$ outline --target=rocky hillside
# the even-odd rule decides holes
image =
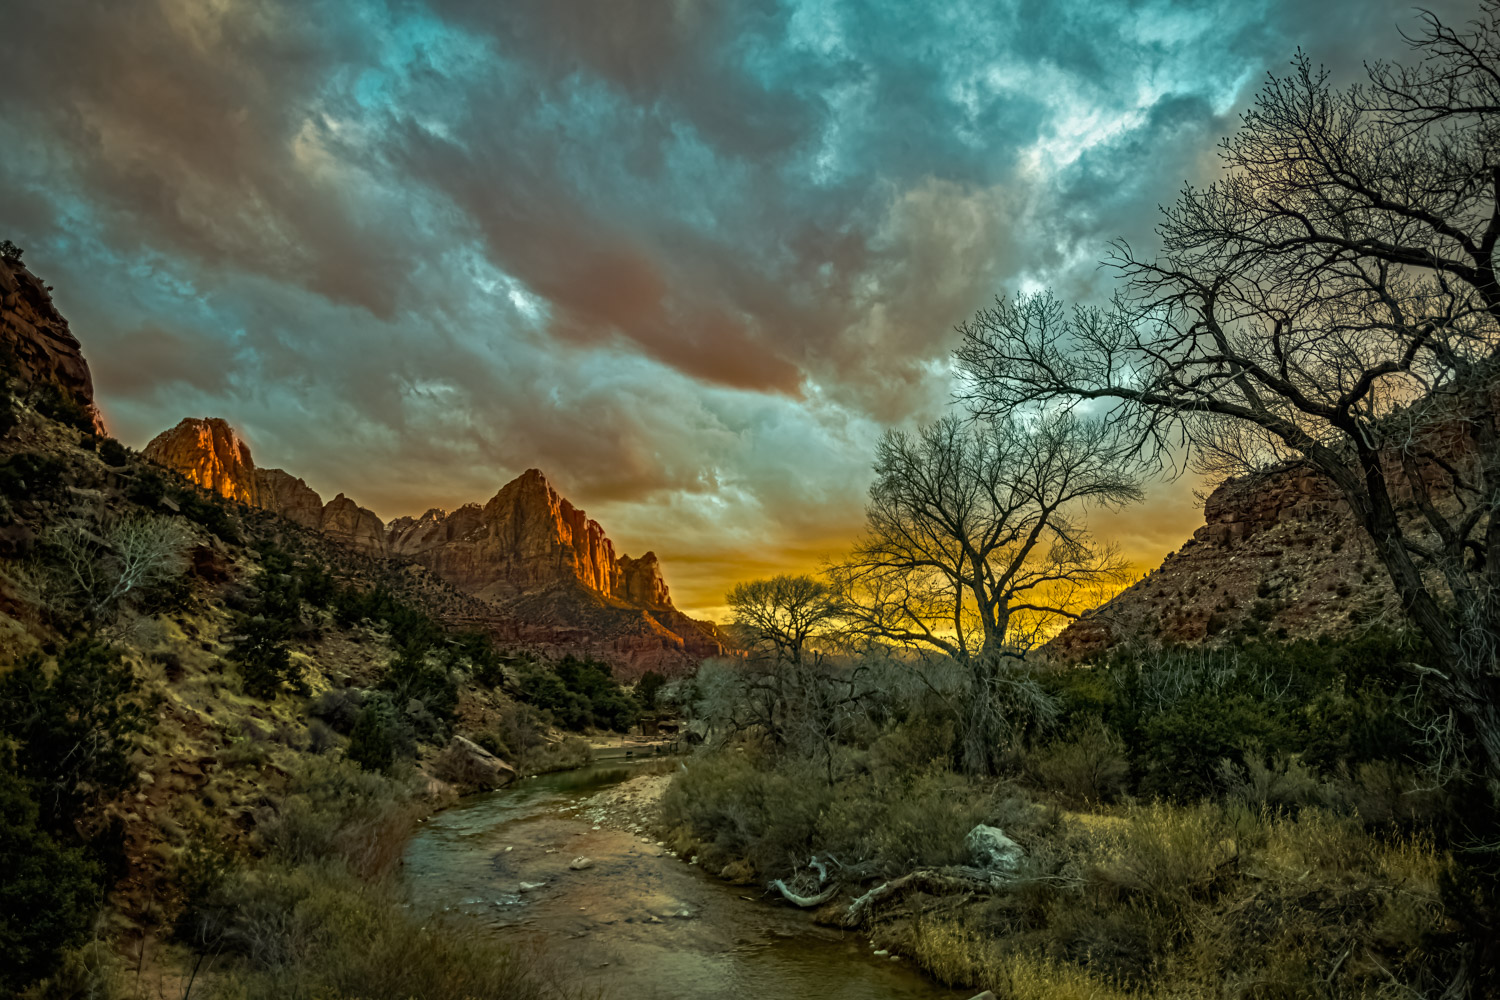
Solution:
[[[1205,522],[1177,552],[1168,555],[1160,567],[1060,633],[1046,649],[1068,659],[1088,657],[1121,643],[1138,640],[1185,644],[1223,641],[1246,635],[1304,638],[1346,633],[1395,613],[1395,600],[1389,580],[1364,535],[1332,484],[1299,462],[1253,477],[1228,480],[1205,500]]]
[[[31,390],[51,386],[60,391],[66,399],[87,408],[94,418],[95,430],[102,432],[104,428],[95,408],[91,374],[82,354],[80,343],[52,302],[49,288],[23,265],[18,254],[0,257],[0,348],[10,359],[10,366],[19,383]]]
[[[257,468],[248,447],[227,422],[218,418],[188,418],[149,442],[143,455],[225,498],[273,512],[303,526],[319,530],[358,552],[384,559],[409,560],[428,568],[441,579],[485,603],[455,612],[454,621],[485,630],[509,643],[523,643],[553,655],[584,654],[609,661],[627,678],[651,669],[671,674],[684,672],[706,657],[721,655],[726,647],[714,626],[690,618],[674,608],[655,553],[648,552],[638,559],[618,555],[602,527],[557,492],[539,470],[531,469],[504,486],[485,504],[467,504],[451,512],[433,508],[419,518],[400,517],[385,526],[374,513],[341,494],[327,503],[302,480],[282,470]]]

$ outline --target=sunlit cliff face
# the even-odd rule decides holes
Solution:
[[[949,405],[952,326],[996,294],[1054,285],[1066,298],[1107,295],[1109,277],[1095,266],[1109,237],[1149,243],[1156,205],[1214,168],[1212,149],[1267,68],[1281,67],[1299,44],[1342,73],[1396,48],[1407,0],[1219,3],[763,2],[736,4],[626,0],[539,4],[140,0],[17,0],[6,7],[0,121],[0,224],[50,284],[86,347],[110,427],[135,446],[185,415],[221,414],[241,430],[264,462],[293,470],[326,496],[343,491],[386,518],[485,498],[525,468],[538,467],[629,551],[656,549],[681,608],[711,613],[737,578],[814,567],[858,531],[873,442],[883,427],[930,419]],[[1143,565],[1183,540],[1195,521],[1183,487],[1157,491],[1150,506],[1099,521]]]

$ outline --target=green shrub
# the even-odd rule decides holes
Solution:
[[[520,677],[520,697],[525,701],[552,714],[558,725],[574,731],[596,726],[626,732],[639,721],[640,705],[615,680],[609,667],[596,661],[568,656],[554,666],[534,665],[522,671]]]
[[[243,617],[237,626],[239,632],[232,644],[230,658],[238,668],[246,694],[259,699],[273,699],[284,690],[303,696],[309,690],[302,670],[293,663],[287,641],[288,624],[285,619],[256,615]]]
[[[147,713],[137,698],[138,684],[129,666],[122,663],[119,653],[88,639],[75,639],[57,655],[55,670],[48,671],[44,657],[34,653],[0,678],[0,733],[16,742],[16,773],[34,787],[43,806],[42,824],[53,831],[68,830],[95,807],[133,787],[136,772],[128,759],[138,736],[146,728]]]
[[[181,515],[200,525],[225,542],[231,544],[238,544],[243,540],[239,528],[229,512],[223,499],[194,488],[175,490],[172,497]]]
[[[367,698],[354,724],[345,756],[364,770],[385,773],[393,768],[399,752],[409,740],[398,716],[388,697],[380,693]]]
[[[38,825],[38,806],[7,760],[0,762],[0,828],[0,927],[0,991],[11,994],[56,971],[66,950],[85,939],[101,897],[100,870],[77,849],[63,847]]]
[[[128,463],[130,454],[127,448],[113,437],[103,438],[98,447],[98,453],[105,464],[115,467],[122,467]]]
[[[55,457],[36,453],[18,453],[0,460],[0,495],[13,500],[38,500],[50,498],[60,490],[66,467],[64,463]]]

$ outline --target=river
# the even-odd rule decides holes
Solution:
[[[900,960],[873,956],[866,936],[815,925],[804,911],[759,901],[757,888],[731,886],[671,856],[637,835],[594,826],[568,813],[582,799],[639,772],[640,765],[609,763],[524,780],[505,790],[469,798],[423,823],[406,850],[404,873],[415,906],[470,915],[500,942],[538,947],[557,958],[590,985],[619,1000],[699,1000],[716,997],[774,998],[805,1000],[960,1000],[973,994],[940,988]],[[580,856],[593,860],[589,867],[574,871],[569,864]]]

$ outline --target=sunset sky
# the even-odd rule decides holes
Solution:
[[[953,326],[998,294],[1052,286],[1068,299],[1107,297],[1111,278],[1096,266],[1111,237],[1150,247],[1157,206],[1217,170],[1214,149],[1269,70],[1283,70],[1299,45],[1347,81],[1367,58],[1402,56],[1413,8],[1390,0],[1228,0],[1214,3],[589,0],[111,0],[7,0],[0,40],[0,237],[18,242],[82,340],[111,431],[136,448],[183,416],[224,416],[245,434],[259,464],[288,468],[326,496],[343,491],[386,518],[484,499],[522,470],[536,465],[630,555],[655,548],[680,608],[713,617],[735,579],[817,566],[859,530],[874,440],[883,428],[931,419],[948,406]],[[1154,485],[1148,505],[1096,521],[1139,565],[1153,565],[1201,522],[1188,481]],[[1460,23],[1474,8],[1451,2],[1434,8]]]

